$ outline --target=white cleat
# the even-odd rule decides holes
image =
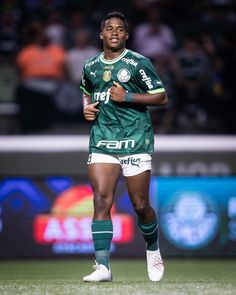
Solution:
[[[160,281],[162,278],[164,274],[164,266],[162,258],[160,252],[159,248],[158,250],[152,251],[147,250],[146,252],[147,264],[147,268],[149,279],[152,281]]]
[[[86,282],[107,282],[112,281],[112,274],[110,269],[106,269],[108,268],[104,265],[102,264],[98,264],[96,261],[96,264],[92,267],[96,270],[89,275],[84,277],[83,276],[83,281]]]

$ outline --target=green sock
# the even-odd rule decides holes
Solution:
[[[113,235],[113,228],[112,221],[110,220],[94,220],[92,223],[92,233],[94,246],[95,250],[95,254],[96,260],[98,264],[102,264],[109,268],[110,260],[110,247]]]
[[[158,228],[157,219],[155,218],[151,223],[145,224],[144,224],[140,222],[138,224],[140,229],[147,244],[147,250],[153,251],[157,250],[159,246],[158,243]]]

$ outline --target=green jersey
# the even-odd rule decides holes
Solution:
[[[124,154],[151,153],[154,148],[154,139],[152,126],[149,113],[146,106],[130,102],[120,103],[115,102],[110,99],[110,88],[115,81],[124,87],[127,92],[134,93],[148,93],[152,94],[164,91],[163,85],[152,64],[149,59],[131,50],[125,49],[121,55],[115,59],[111,60],[104,59],[104,53],[101,53],[96,56],[91,58],[84,63],[83,74],[80,87],[86,94],[92,96],[92,102],[99,101],[99,112],[92,126],[90,136],[90,153],[94,152],[105,154],[115,154],[119,155]]]

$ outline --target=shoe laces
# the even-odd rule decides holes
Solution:
[[[163,261],[159,256],[155,255],[154,257],[153,255],[153,260],[152,267],[157,268],[155,269],[161,270],[163,267]]]

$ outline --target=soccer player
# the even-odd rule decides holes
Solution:
[[[87,60],[84,65],[81,86],[83,92],[84,116],[89,121],[93,121],[90,136],[88,164],[88,175],[94,195],[94,211],[92,225],[92,234],[95,251],[96,264],[92,273],[82,279],[86,282],[111,281],[112,275],[110,264],[110,246],[113,234],[113,229],[110,211],[113,203],[116,186],[121,170],[125,179],[130,199],[138,218],[138,225],[146,242],[147,247],[146,252],[148,277],[152,281],[158,281],[163,277],[164,267],[158,243],[158,226],[156,214],[149,201],[149,186],[151,171],[151,154],[154,148],[154,137],[150,117],[146,106],[167,104],[167,97],[162,83],[149,59],[133,51],[126,49],[125,45],[128,38],[128,26],[125,17],[120,12],[110,12],[101,23],[101,30],[100,37],[103,42],[103,52]]]

